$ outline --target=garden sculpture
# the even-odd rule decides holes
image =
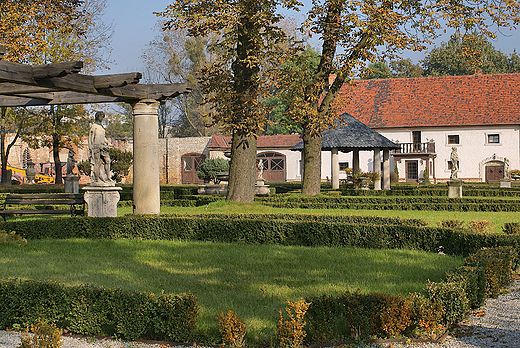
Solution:
[[[102,121],[105,116],[103,112],[96,112],[95,117],[95,121],[90,128],[88,145],[89,153],[89,158],[91,165],[91,169],[90,186],[114,186],[115,184],[113,180],[111,180],[112,174],[110,168],[110,161],[109,150],[110,146],[105,137],[105,130],[102,125]]]
[[[453,147],[452,150],[450,157],[451,165],[451,172],[450,179],[457,179],[458,177],[459,163],[459,159],[457,151],[457,148]]]

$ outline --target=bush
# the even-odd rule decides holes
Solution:
[[[230,310],[225,315],[222,311],[218,318],[219,331],[222,337],[222,341],[224,345],[232,347],[242,347],[244,344],[244,338],[246,333],[244,321],[240,318],[234,312]]]
[[[52,323],[45,322],[38,319],[38,323],[35,325],[31,325],[31,331],[34,335],[29,335],[28,330],[22,335],[21,339],[21,343],[17,348],[60,348],[62,345],[62,337],[63,331],[59,329]]]
[[[442,282],[438,283],[432,282],[428,282],[426,289],[427,296],[433,303],[437,302],[441,304],[445,310],[443,318],[443,324],[450,327],[456,324],[464,319],[468,313],[470,308],[468,299],[463,282]]]
[[[520,234],[520,223],[516,222],[513,222],[509,223],[504,223],[503,230],[504,233],[507,234],[512,234],[516,235]]]
[[[224,173],[228,173],[229,169],[229,161],[225,159],[219,158],[215,158],[211,159],[207,159],[198,167],[197,171],[198,177],[206,182],[214,181],[217,174]]]
[[[172,341],[189,342],[195,329],[195,322],[199,308],[196,298],[190,294],[175,295],[167,294],[158,295],[141,292],[127,292],[120,289],[107,289],[102,287],[82,286],[68,287],[54,282],[36,281],[25,281],[8,279],[0,281],[0,327],[29,327],[36,324],[40,319],[72,332],[89,335],[98,335],[122,337],[132,340],[143,338]]]
[[[288,318],[285,318],[281,310],[279,313],[280,317],[279,322],[276,328],[276,337],[279,343],[279,346],[283,348],[299,348],[303,346],[303,341],[306,335],[304,328],[306,324],[304,317],[311,303],[307,303],[303,299],[296,302],[287,301],[286,314]]]
[[[433,302],[422,294],[415,293],[410,295],[409,299],[411,308],[411,323],[409,329],[411,336],[418,338],[437,339],[445,333],[447,327],[442,324],[442,322],[445,312],[444,308],[440,302]]]

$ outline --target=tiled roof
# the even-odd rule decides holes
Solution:
[[[281,149],[282,148],[289,149],[300,142],[301,138],[299,134],[293,134],[291,135],[281,135],[259,136],[257,140],[257,148],[260,149],[277,148]],[[223,136],[213,135],[209,143],[208,147],[212,149],[231,149],[231,136]]]
[[[328,130],[323,132],[322,150],[330,150],[334,148],[342,149],[344,151],[350,151],[354,149],[363,150],[371,150],[375,148],[390,148],[396,149],[400,147],[382,135],[368,127],[351,116],[346,113],[340,116],[342,120],[337,123],[342,125],[335,128],[336,129]],[[293,150],[303,150],[303,141],[291,149]]]
[[[336,99],[340,114],[346,112],[371,128],[450,126],[520,124],[520,74],[493,74],[485,75],[389,79],[366,80],[356,81],[354,86],[345,85],[340,91]],[[350,104],[344,103],[350,94],[352,98]]]

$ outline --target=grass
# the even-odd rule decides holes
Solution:
[[[310,214],[354,215],[360,215],[383,216],[407,218],[419,218],[428,222],[430,226],[436,226],[441,222],[447,220],[459,220],[468,222],[474,220],[484,220],[492,222],[491,231],[497,232],[501,232],[504,223],[511,222],[520,222],[520,214],[517,212],[468,212],[446,211],[419,211],[387,210],[366,210],[344,209],[309,209],[287,208],[277,208],[262,205],[258,202],[250,204],[240,204],[222,201],[217,201],[201,207],[171,207],[161,206],[161,214],[192,214],[215,213],[238,213],[242,214],[251,213]],[[123,207],[118,209],[118,215],[132,214],[132,207]]]
[[[102,240],[71,239],[67,240],[31,240],[24,249],[0,243],[0,279],[10,277],[25,279],[51,280],[70,285],[87,283],[102,286],[158,293],[162,291],[173,293],[192,292],[199,300],[202,308],[198,322],[201,341],[217,344],[219,338],[216,316],[221,312],[232,310],[246,320],[248,342],[258,344],[270,337],[273,332],[279,310],[285,308],[285,300],[297,300],[311,295],[334,294],[360,289],[363,293],[380,292],[403,295],[422,291],[427,280],[438,281],[444,276],[446,270],[463,264],[462,258],[410,250],[372,250],[351,248],[301,247],[286,247],[274,245],[255,245],[170,241]],[[207,333],[210,337],[203,337],[202,332]]]

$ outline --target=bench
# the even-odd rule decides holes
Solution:
[[[82,194],[8,194],[4,203],[4,209],[0,211],[0,213],[5,221],[7,215],[22,214],[71,214],[71,216],[80,215],[84,215],[85,207],[85,202]],[[46,206],[50,205],[55,206],[68,206],[68,209],[17,209],[16,206],[32,206]]]

